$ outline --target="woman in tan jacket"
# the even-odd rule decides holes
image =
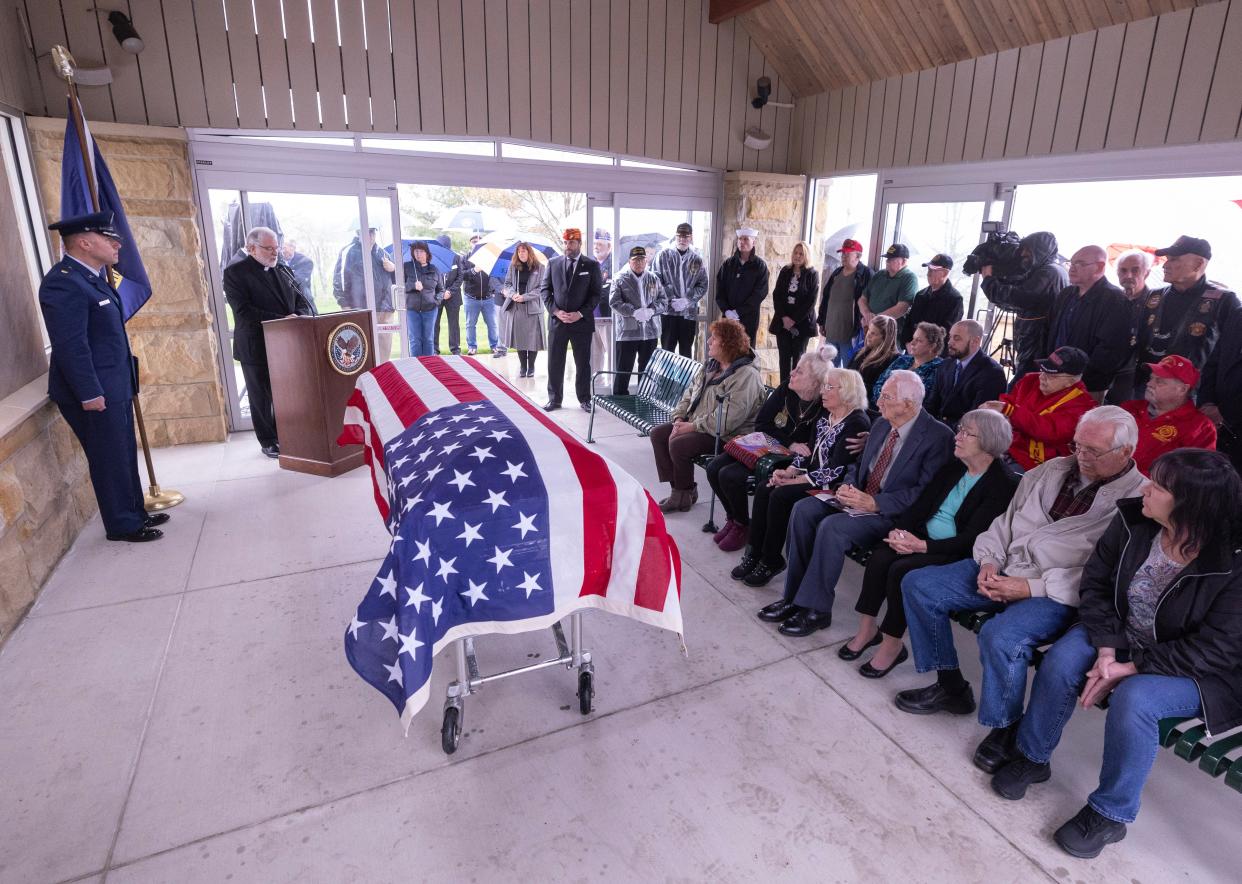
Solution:
[[[722,318],[711,325],[707,346],[708,359],[703,371],[686,392],[673,412],[673,421],[653,427],[650,436],[653,446],[659,481],[671,482],[672,492],[659,504],[663,512],[688,511],[698,499],[692,458],[715,451],[717,430],[720,429],[721,443],[753,430],[755,418],[765,399],[765,391],[745,329],[739,321]],[[727,398],[723,427],[717,427],[718,404],[721,398]]]

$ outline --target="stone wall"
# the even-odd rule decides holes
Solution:
[[[114,178],[153,287],[153,297],[127,325],[134,352],[140,360],[141,402],[148,435],[152,446],[223,440],[227,437],[226,395],[219,371],[218,346],[213,329],[185,132],[178,129],[93,123],[91,129]],[[43,207],[52,221],[59,213],[64,120],[29,117],[27,121]]]
[[[18,393],[36,404],[0,436],[0,644],[6,639],[13,627],[33,602],[39,587],[97,509],[84,455],[56,407],[44,395],[46,382],[42,377]]]
[[[806,181],[805,176],[752,172],[728,172],[724,177],[724,255],[732,254],[734,230],[741,227],[751,227],[759,231],[755,250],[768,264],[770,271],[770,283],[774,285],[780,268],[788,263],[793,247],[802,237],[805,201]],[[776,342],[766,329],[772,318],[771,298],[763,305],[756,346],[760,365],[767,383],[774,385],[779,381]],[[811,255],[812,266],[819,267],[821,255]]]

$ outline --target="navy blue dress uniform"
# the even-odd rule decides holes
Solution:
[[[82,445],[108,540],[147,541],[163,535],[151,526],[167,521],[167,514],[146,515],[138,467],[132,401],[138,390],[136,361],[132,354],[125,329],[121,302],[108,280],[68,254],[45,275],[39,290],[40,305],[51,344],[48,392]],[[112,226],[112,212],[103,212],[63,220],[48,227],[64,236],[94,232],[118,241],[120,237]],[[104,397],[104,411],[86,410],[82,404]]]

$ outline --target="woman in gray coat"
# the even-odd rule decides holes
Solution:
[[[501,346],[518,350],[520,365],[519,377],[533,377],[536,352],[545,348],[543,305],[540,295],[546,267],[537,260],[534,250],[525,243],[519,243],[514,250],[514,257],[507,272],[503,289],[504,303],[501,316]]]
[[[656,272],[647,270],[646,248],[636,245],[630,252],[628,265],[613,278],[609,302],[613,314],[617,348],[617,374],[614,381],[613,395],[628,395],[630,375],[637,357],[639,373],[643,372],[656,346],[660,333],[660,316],[667,308],[669,300]]]

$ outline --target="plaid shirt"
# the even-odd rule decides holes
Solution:
[[[1112,476],[1089,483],[1079,490],[1075,490],[1081,478],[1077,461],[1071,468],[1064,480],[1057,496],[1049,511],[1050,521],[1055,522],[1067,517],[1082,515],[1088,512],[1093,503],[1098,490],[1103,486],[1121,477],[1135,467],[1132,459],[1126,467]]]

